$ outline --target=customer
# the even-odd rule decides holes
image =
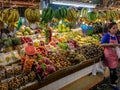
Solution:
[[[110,72],[111,85],[113,86],[117,84],[118,78],[117,74],[116,69],[118,65],[118,56],[117,56],[115,48],[116,46],[119,42],[117,38],[116,34],[118,30],[117,24],[115,22],[111,22],[108,26],[108,32],[103,35],[101,42],[101,44],[104,48],[104,53],[105,59],[104,64],[109,68]]]

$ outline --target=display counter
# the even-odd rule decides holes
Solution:
[[[89,61],[84,62],[81,64],[76,65],[68,67],[64,69],[58,71],[46,77],[44,80],[40,81],[36,81],[30,84],[23,87],[22,86],[22,90],[38,90],[36,89],[45,90],[57,90],[70,83],[86,75],[91,73],[93,68],[94,64],[98,65],[99,60],[100,62],[101,56],[101,55],[97,57],[92,60],[87,60]]]

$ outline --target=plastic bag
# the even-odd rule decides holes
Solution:
[[[120,48],[118,47],[114,48],[116,49],[116,52],[119,59],[120,59]]]
[[[95,65],[94,63],[92,70],[92,75],[96,75],[97,71],[96,63]]]
[[[98,65],[97,72],[99,72],[103,74],[104,74],[105,70],[105,67],[103,65],[103,61],[100,60]]]

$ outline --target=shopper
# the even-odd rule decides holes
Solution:
[[[104,63],[109,69],[110,71],[110,75],[111,85],[114,86],[117,84],[118,78],[117,74],[116,69],[118,65],[118,56],[117,56],[115,47],[116,47],[118,43],[120,43],[118,40],[117,35],[116,36],[118,29],[117,24],[115,22],[111,22],[108,26],[108,32],[103,35],[101,42],[101,46],[105,47],[104,48],[104,54],[105,58]]]

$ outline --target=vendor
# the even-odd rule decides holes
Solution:
[[[108,32],[103,35],[101,42],[101,46],[105,47],[104,48],[104,54],[105,58],[104,65],[105,65],[109,68],[110,72],[110,76],[111,84],[112,86],[116,86],[117,84],[118,78],[116,68],[117,70],[118,64],[118,58],[115,47],[116,47],[117,44],[120,43],[120,41],[118,41],[117,35],[116,35],[118,31],[118,28],[116,23],[115,22],[111,22],[108,26]]]

